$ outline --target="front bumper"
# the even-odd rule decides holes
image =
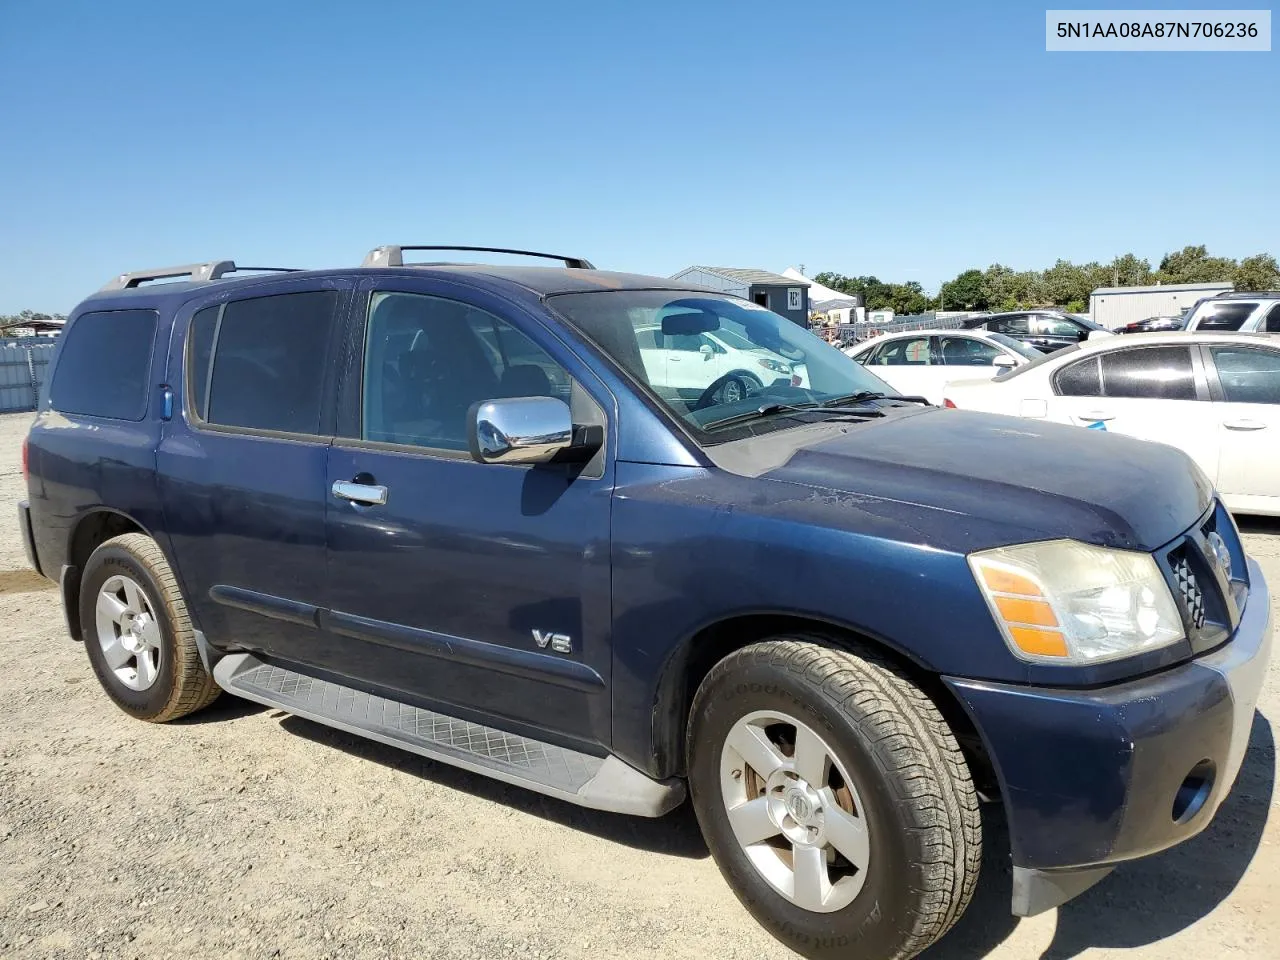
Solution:
[[[1259,566],[1249,560],[1250,595],[1232,640],[1209,654],[1151,676],[1094,690],[1045,689],[952,678],[945,682],[963,702],[982,736],[1000,783],[1009,825],[1014,873],[1013,913],[1028,916],[1059,905],[1103,878],[1117,863],[1155,853],[1194,836],[1206,827],[1235,782],[1247,750],[1255,707],[1270,659],[1272,636],[1269,592]]]

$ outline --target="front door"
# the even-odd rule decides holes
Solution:
[[[333,361],[338,343],[337,329],[353,284],[340,279],[270,282],[250,288],[234,300],[213,293],[182,311],[174,325],[167,379],[175,395],[172,419],[166,422],[155,459],[166,524],[195,621],[214,647],[247,649],[271,658],[301,662],[311,661],[324,639],[316,625],[316,612],[325,605],[326,567],[324,524],[327,496],[324,484],[333,417]]]
[[[1064,366],[1056,375],[1054,385],[1058,394],[1049,403],[1049,418],[1085,427],[1119,433],[1150,441],[1166,443],[1184,450],[1212,480],[1217,474],[1219,447],[1215,416],[1204,375],[1196,369],[1191,346],[1135,346],[1104,352]]]
[[[328,459],[329,632],[345,641],[325,667],[449,713],[536,736],[543,728],[585,743],[610,742],[609,703],[611,598],[608,538],[613,466],[604,451],[589,465],[483,465],[468,454],[467,415],[473,403],[501,397],[552,396],[572,405],[575,422],[606,425],[602,386],[529,313],[499,298],[434,280],[369,281],[357,304],[359,321],[353,324],[354,361],[342,385],[340,432]],[[367,499],[354,498],[345,483],[369,489]]]
[[[1280,504],[1280,350],[1232,344],[1207,347],[1216,377],[1214,404],[1221,446],[1217,486],[1232,507],[1247,512],[1252,509],[1274,512]]]

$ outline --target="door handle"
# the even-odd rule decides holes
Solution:
[[[1224,421],[1222,425],[1228,430],[1241,431],[1251,431],[1265,429],[1267,424],[1255,420],[1245,419]]]
[[[1093,421],[1109,421],[1114,419],[1114,415],[1103,411],[1092,411],[1081,414],[1081,419]]]
[[[332,486],[332,491],[335,497],[363,504],[383,505],[387,503],[388,489],[384,486],[344,481],[335,481]]]

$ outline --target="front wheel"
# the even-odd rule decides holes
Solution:
[[[981,856],[981,833],[977,795],[957,741],[931,700],[894,667],[870,653],[859,655],[835,649],[819,637],[784,637],[749,646],[717,663],[700,687],[693,703],[688,735],[689,779],[694,808],[713,856],[737,896],[762,925],[793,950],[812,958],[858,957],[862,960],[901,960],[915,955],[943,936],[967,906],[976,884]]]

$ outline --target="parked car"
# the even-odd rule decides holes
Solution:
[[[59,583],[67,624],[111,701],[136,719],[165,723],[205,707],[223,691],[585,807],[657,818],[690,797],[711,853],[743,905],[781,941],[809,957],[909,958],[937,940],[967,908],[983,861],[980,796],[1002,800],[1011,840],[1013,911],[1029,916],[1068,900],[1123,863],[1201,832],[1234,785],[1271,648],[1268,587],[1204,473],[1180,450],[1131,438],[910,403],[865,368],[785,318],[746,301],[672,280],[596,271],[576,257],[555,268],[404,263],[404,247],[383,247],[355,268],[244,277],[229,262],[123,275],[72,311],[23,453],[28,495],[17,516],[31,565]],[[735,400],[709,360],[696,399],[652,385],[641,336],[659,327],[664,337],[727,336],[806,367],[804,385],[780,377]],[[157,740],[154,775],[172,775]]]
[[[1247,292],[1229,292],[1199,300],[1193,307],[1186,326],[1189,331],[1220,332],[1257,332],[1280,333],[1280,292],[1251,293]]]
[[[984,374],[991,376],[1041,356],[1040,352],[1012,338],[983,330],[922,331],[889,333],[844,350],[849,357],[866,366],[900,393],[925,397],[931,403],[941,405],[945,385],[950,380]]]
[[[1185,328],[1189,313],[1188,311],[1182,314],[1155,316],[1132,322],[1118,328],[1115,332],[1121,334],[1152,332],[1164,332],[1180,330]]]
[[[1044,352],[1049,352],[1084,341],[1094,336],[1108,336],[1112,332],[1084,317],[1059,311],[1031,310],[1001,313],[969,318],[964,323],[965,329],[980,329],[1003,334]]]
[[[722,402],[737,402],[767,385],[779,382],[798,387],[805,383],[803,358],[788,358],[779,353],[765,349],[727,327],[711,332],[665,335],[661,323],[636,329],[641,357],[650,386],[660,393],[669,393],[684,400],[696,401],[708,384],[713,381],[722,384],[718,398]]]
[[[1280,338],[1256,334],[1173,334],[1137,335],[1081,345],[988,381],[975,380],[954,382],[947,386],[946,400],[955,407],[1016,415],[1084,426],[1169,444],[1185,451],[1214,482],[1225,504],[1235,512],[1280,516]]]

